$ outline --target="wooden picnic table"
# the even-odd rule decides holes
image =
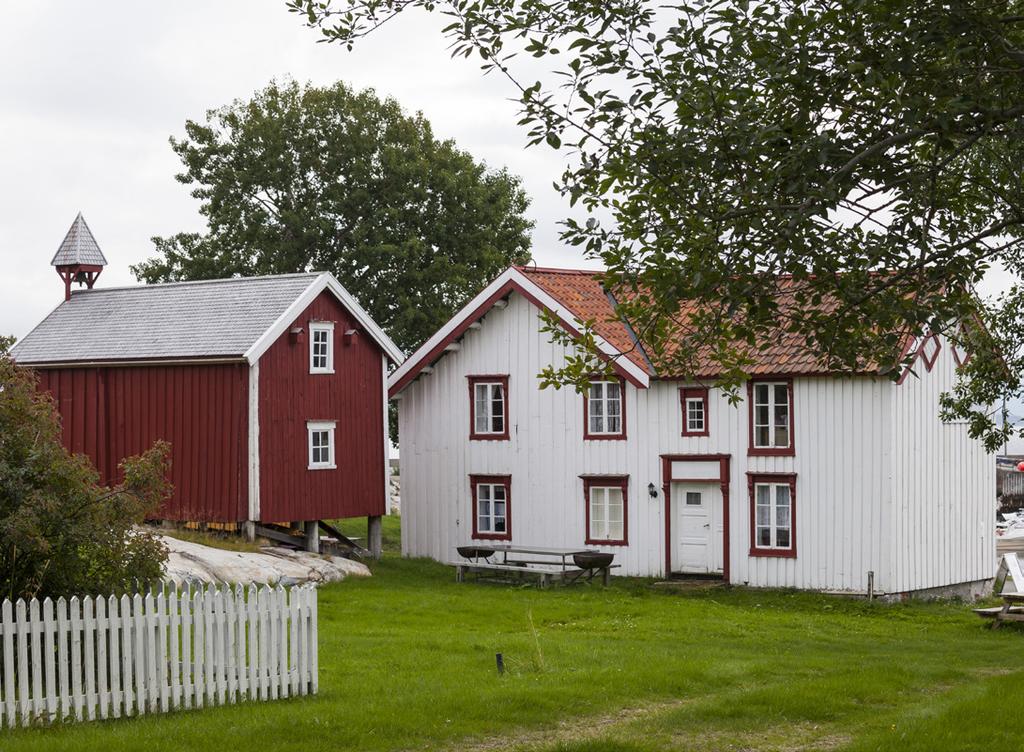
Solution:
[[[517,575],[520,579],[525,575],[538,576],[541,588],[546,587],[550,581],[558,579],[564,582],[575,582],[581,579],[589,581],[597,574],[601,574],[603,584],[608,585],[612,565],[589,569],[578,567],[571,558],[580,554],[595,554],[600,552],[590,549],[520,546],[509,544],[484,544],[474,543],[460,548],[472,551],[473,555],[462,554],[468,561],[455,563],[457,582],[463,582],[468,571],[478,574],[504,573]],[[501,555],[501,563],[490,563],[489,558],[496,553]]]
[[[1024,592],[1004,592],[999,595],[1003,600],[1003,605],[989,608],[974,609],[975,613],[985,618],[993,618],[991,629],[996,629],[1005,621],[1024,621]]]

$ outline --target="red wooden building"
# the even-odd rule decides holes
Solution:
[[[330,273],[311,273],[111,288],[92,287],[106,262],[80,214],[52,262],[65,281],[66,299],[12,350],[15,361],[38,372],[40,388],[52,393],[62,418],[65,446],[92,459],[105,482],[116,482],[121,459],[142,452],[161,439],[171,443],[173,496],[161,514],[166,520],[241,523],[251,533],[259,522],[303,522],[310,533],[318,520],[369,515],[371,546],[379,533],[379,516],[386,513],[388,454],[386,379],[390,363],[400,363],[404,355]],[[87,289],[70,290],[71,281],[87,284]]]

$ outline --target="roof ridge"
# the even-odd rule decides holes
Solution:
[[[72,291],[74,296],[86,294],[130,290],[151,290],[159,288],[165,288],[219,283],[222,284],[271,279],[284,279],[304,277],[318,277],[325,273],[319,271],[294,273],[233,277],[199,280],[186,280],[157,283],[143,283],[139,284],[77,290]]]
[[[554,267],[547,267],[519,265],[514,267],[518,270],[524,273],[536,272],[572,275],[593,275],[605,273],[606,269],[587,269]]]

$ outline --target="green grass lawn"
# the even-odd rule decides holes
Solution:
[[[546,590],[471,583],[456,585],[448,567],[390,556],[376,566],[374,578],[350,580],[323,588],[320,595],[320,694],[316,697],[0,734],[0,750],[216,750],[527,750],[577,752],[653,752],[657,750],[897,750],[901,752],[1021,748],[1016,712],[1024,695],[1024,632],[1011,627],[992,633],[965,606],[954,604],[881,605],[804,594],[717,588],[698,592],[667,592],[642,581],[620,579],[607,589],[596,586]],[[503,652],[509,671],[498,677],[494,653]]]

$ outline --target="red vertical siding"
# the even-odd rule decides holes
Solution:
[[[382,351],[365,332],[361,332],[346,346],[345,331],[356,327],[353,318],[328,290],[323,292],[293,323],[306,331],[302,342],[291,343],[287,330],[259,360],[260,477],[260,519],[267,521],[309,520],[383,514],[385,510],[384,487],[384,441]],[[335,420],[335,470],[308,470],[307,420]],[[309,321],[334,321],[334,374],[309,374]]]
[[[120,481],[117,467],[123,458],[141,453],[161,438],[171,443],[171,479],[175,493],[160,516],[169,520],[237,522],[247,519],[247,433],[248,365],[236,364],[39,369],[39,388],[51,392],[61,415],[63,442],[71,451],[89,456],[106,484]]]

